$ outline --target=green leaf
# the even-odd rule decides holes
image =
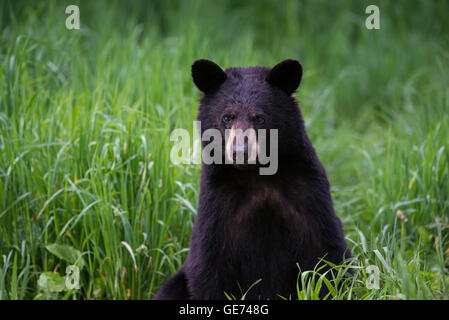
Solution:
[[[55,272],[44,272],[39,276],[38,283],[38,287],[40,291],[47,292],[60,292],[64,290],[65,288],[65,278],[60,275],[59,273]]]
[[[49,252],[53,254],[60,259],[65,261],[71,264],[75,264],[81,269],[84,267],[85,263],[83,258],[82,257],[82,253],[78,250],[72,247],[65,245],[58,244],[54,243],[56,244],[50,244],[45,247]]]

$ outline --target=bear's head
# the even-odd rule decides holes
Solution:
[[[252,162],[254,153],[259,151],[262,142],[264,143],[264,150],[269,154],[274,150],[280,158],[289,156],[300,151],[301,141],[304,134],[304,125],[298,105],[292,95],[299,86],[302,76],[302,66],[297,60],[289,59],[285,60],[271,68],[258,66],[243,68],[229,68],[225,70],[210,60],[201,59],[194,62],[192,66],[192,75],[194,83],[204,94],[202,98],[197,118],[201,126],[201,136],[210,129],[219,131],[223,138],[220,144],[223,148],[223,159],[234,160],[233,165],[240,169],[246,169],[252,167],[247,164],[258,164],[258,160]],[[276,146],[272,148],[274,137],[269,132],[273,130],[277,131]],[[213,140],[203,139],[203,149]],[[263,142],[260,133],[264,128],[266,133]],[[243,157],[243,163],[238,161],[239,154]],[[240,140],[242,131],[245,136]],[[250,133],[255,133],[255,139]]]

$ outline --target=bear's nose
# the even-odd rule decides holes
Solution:
[[[248,145],[246,141],[243,145],[239,145],[236,143],[233,144],[233,154],[235,155],[239,153],[244,153],[242,154],[247,155],[248,151]]]

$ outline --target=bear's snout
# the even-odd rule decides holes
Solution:
[[[228,162],[234,164],[255,164],[256,161],[258,148],[256,135],[254,129],[248,129],[244,131],[241,129],[236,129],[232,128],[227,133],[226,150],[226,154]]]

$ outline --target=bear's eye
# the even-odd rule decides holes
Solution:
[[[259,125],[264,123],[265,121],[266,120],[262,117],[264,116],[258,115],[256,116],[255,116],[254,120],[256,124],[260,124]]]
[[[232,121],[234,119],[234,115],[230,114],[227,114],[223,116],[222,120],[224,123],[228,123]]]

